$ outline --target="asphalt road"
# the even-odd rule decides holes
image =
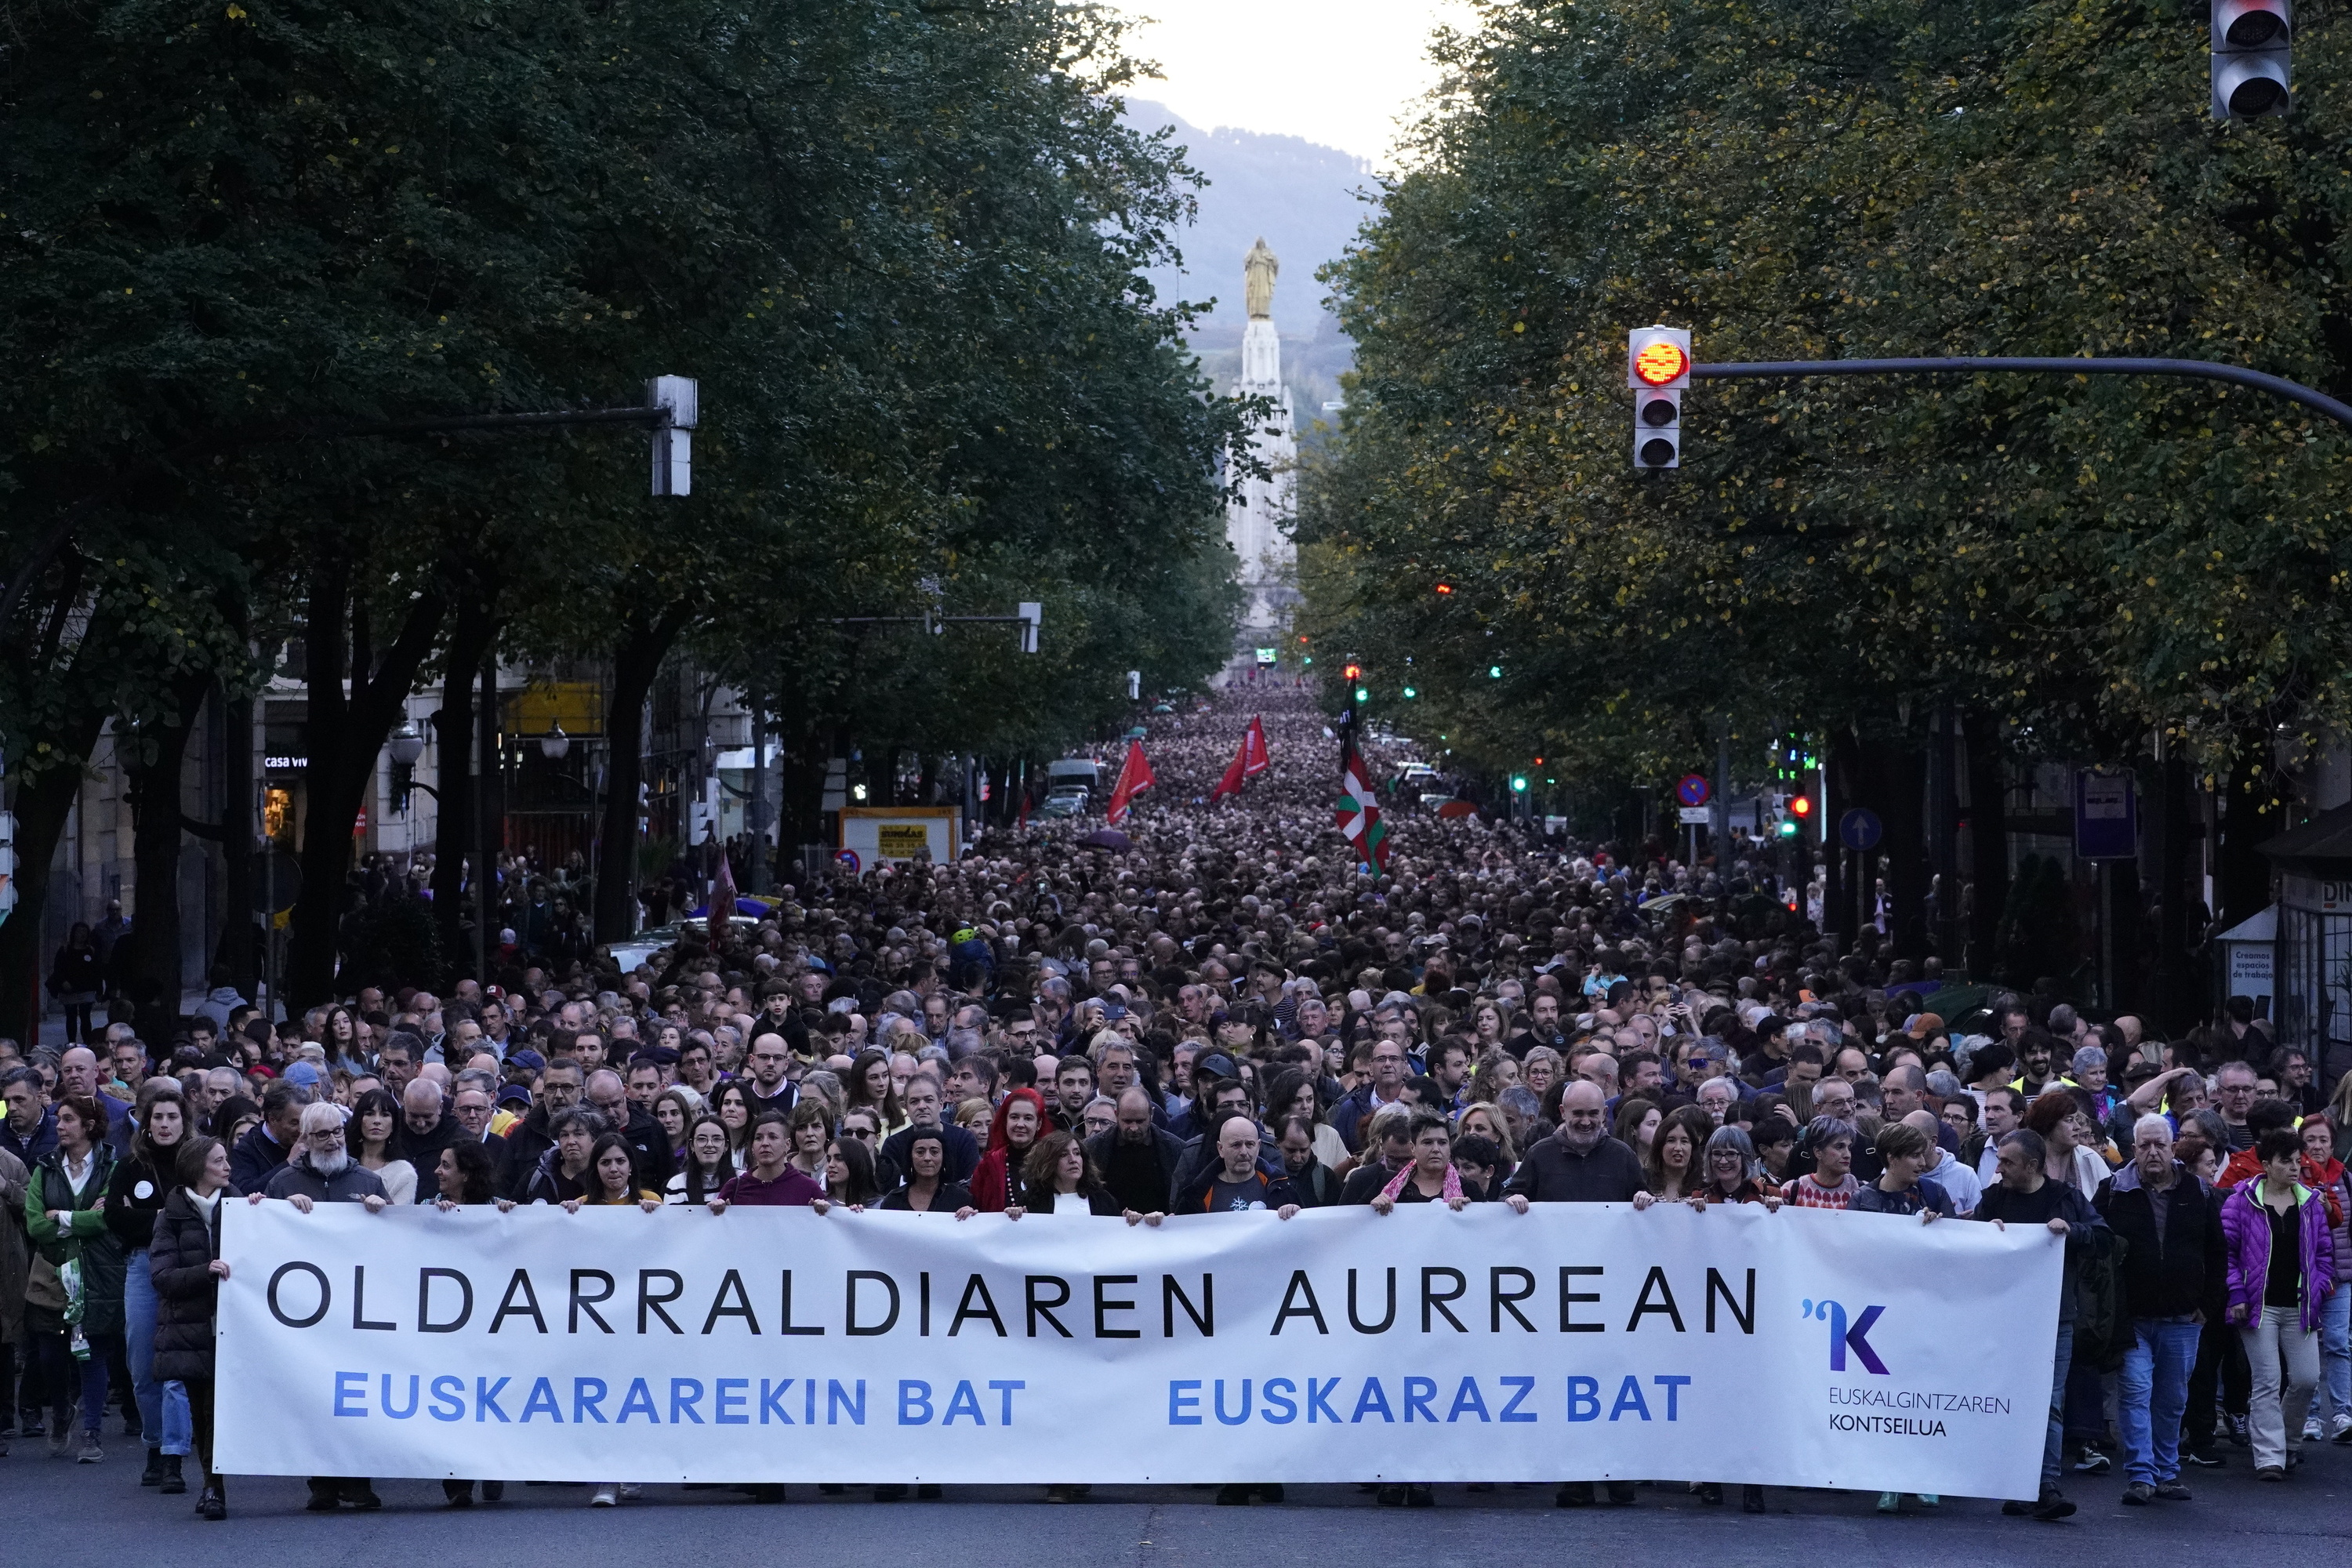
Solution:
[[[1409,1561],[1417,1568],[1497,1568],[1561,1550],[1730,1564],[1785,1564],[1795,1553],[1849,1564],[2091,1561],[2179,1561],[2187,1554],[2221,1552],[2235,1562],[2352,1563],[2352,1447],[2319,1447],[2288,1484],[2255,1483],[2244,1452],[2230,1448],[2229,1468],[2192,1471],[2193,1502],[2123,1508],[2118,1478],[2069,1478],[2080,1513],[2062,1525],[2001,1517],[1997,1503],[1963,1499],[1888,1519],[1874,1512],[1874,1495],[1774,1489],[1766,1516],[1704,1505],[1678,1484],[1644,1486],[1633,1508],[1555,1511],[1549,1487],[1439,1488],[1433,1510],[1384,1510],[1353,1487],[1291,1487],[1285,1505],[1219,1509],[1208,1489],[1104,1487],[1076,1506],[1042,1505],[1042,1488],[950,1488],[944,1500],[874,1504],[863,1489],[835,1498],[795,1485],[783,1506],[761,1506],[736,1491],[658,1486],[615,1510],[589,1510],[583,1486],[509,1486],[505,1502],[459,1510],[445,1506],[436,1481],[380,1481],[381,1512],[307,1515],[299,1479],[231,1478],[229,1521],[211,1525],[194,1519],[194,1494],[168,1499],[137,1486],[142,1455],[118,1441],[99,1467],[48,1459],[45,1444],[19,1439],[0,1465],[0,1509],[10,1563],[157,1562],[177,1568],[247,1564],[326,1550],[341,1563],[570,1561],[585,1547],[608,1563],[773,1561],[781,1547],[800,1562],[1017,1562],[1024,1567],[1230,1563],[1238,1561]]]

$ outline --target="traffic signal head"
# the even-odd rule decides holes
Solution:
[[[1659,325],[1635,330],[1628,335],[1628,384],[1634,392],[1633,463],[1638,471],[1677,468],[1679,463],[1681,394],[1689,385],[1691,363],[1689,331]]]
[[[1343,674],[1345,679],[1350,682],[1358,680],[1361,675],[1361,666],[1358,663],[1351,661],[1344,666]]]
[[[1692,361],[1689,331],[1660,325],[1636,329],[1628,335],[1628,385],[1636,389],[1679,390],[1688,386]]]
[[[1517,794],[1523,794],[1527,791],[1528,782],[1527,776],[1523,774],[1514,774],[1510,782],[1512,791]]]
[[[1488,673],[1490,679],[1498,679],[1502,678],[1503,672],[1502,667],[1498,665],[1491,665]]]
[[[1450,583],[1441,581],[1434,584],[1434,592],[1441,596],[1451,595],[1455,590]]]
[[[2247,119],[2287,112],[2291,96],[2291,0],[2210,0],[2210,42],[2211,115],[2217,119]]]
[[[1679,421],[1681,395],[1678,391],[1643,389],[1635,391],[1635,422],[1633,438],[1633,463],[1637,470],[1656,470],[1679,467],[1680,427]]]
[[[1369,689],[1359,686],[1354,691],[1354,700],[1359,703],[1369,702]]]
[[[1791,797],[1789,804],[1789,810],[1794,817],[1801,821],[1810,817],[1814,808],[1814,804],[1811,795],[1800,794]]]
[[[1402,689],[1402,696],[1408,700],[1417,698],[1417,691],[1414,687],[1408,685]]]

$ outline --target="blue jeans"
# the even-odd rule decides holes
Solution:
[[[125,1335],[131,1378],[146,1444],[157,1446],[163,1429],[162,1390],[152,1374],[157,1305],[146,1248],[131,1251],[127,1258],[124,1283]]]
[[[2321,1305],[2320,1332],[2323,1387],[2330,1415],[2337,1418],[2352,1415],[2352,1283],[2339,1284]],[[2352,1259],[2339,1260],[2338,1268],[2352,1268]]]
[[[2125,1453],[2126,1480],[2154,1485],[2177,1479],[2182,1417],[2187,1405],[2189,1375],[2196,1361],[2202,1325],[2179,1321],[2137,1320],[2135,1342],[2126,1350],[2118,1382],[2118,1414]]]
[[[2072,1360],[2074,1324],[2063,1321],[2057,1329],[2041,1485],[2044,1491],[2056,1489],[2062,1471],[2064,1439],[2063,1408]]]

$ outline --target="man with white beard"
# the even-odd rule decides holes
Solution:
[[[264,1196],[287,1200],[298,1212],[309,1214],[318,1202],[361,1202],[372,1214],[385,1209],[390,1199],[380,1178],[352,1157],[347,1146],[344,1108],[324,1101],[304,1107],[299,1122],[299,1143],[289,1163],[277,1170],[262,1193],[249,1195],[256,1204]],[[383,1506],[366,1478],[313,1477],[308,1480],[310,1495],[306,1507],[310,1511],[333,1511],[343,1502],[363,1511]]]

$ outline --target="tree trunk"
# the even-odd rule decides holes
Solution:
[[[310,753],[308,805],[299,858],[303,888],[290,916],[285,985],[289,1001],[301,1007],[328,1000],[335,994],[340,922],[345,908],[354,826],[380,753],[446,616],[446,600],[437,584],[407,604],[399,631],[380,658],[375,657],[362,591],[354,604],[355,563],[340,542],[322,541],[310,574],[307,636]],[[340,677],[349,671],[348,695]]]
[[[2239,923],[2263,910],[2272,901],[2272,871],[2269,860],[2259,853],[2259,846],[2282,830],[2281,813],[2273,797],[2279,779],[2271,757],[2272,737],[2267,728],[2255,727],[2241,737],[2240,751],[2222,797],[2216,850],[2216,894],[2221,906],[2216,917],[2222,928]]]
[[[167,1041],[171,1037],[155,1026],[177,1019],[186,981],[183,967],[179,882],[184,838],[183,779],[186,752],[211,677],[197,673],[174,681],[171,714],[122,738],[137,750],[126,771],[134,829],[135,914],[129,936],[131,987],[143,1038]]]
[[[495,635],[495,623],[478,602],[469,603],[456,616],[446,650],[441,708],[434,717],[437,759],[436,859],[432,886],[435,916],[446,983],[454,981],[460,969],[463,946],[465,868],[472,845],[475,678],[482,655]]]
[[[2154,894],[2150,991],[2146,1003],[2150,1010],[2151,1037],[2167,1037],[2193,1025],[2200,994],[2198,973],[2189,952],[2191,927],[2189,910],[2197,900],[2190,889],[2189,853],[2193,818],[2189,768],[2177,745],[2168,745],[2166,757],[2158,763],[2156,796],[2149,820],[2150,878]]]
[[[1997,717],[1979,710],[1967,710],[1962,715],[1970,800],[1969,816],[1972,879],[1972,909],[1968,941],[1968,973],[1979,982],[1991,976],[1998,968],[1999,932],[2009,888],[2009,850],[2006,828],[2007,761]]]
[[[602,945],[624,940],[637,930],[639,911],[635,891],[646,702],[664,658],[688,619],[685,605],[674,604],[651,624],[634,617],[615,651],[613,694],[607,710],[608,761],[604,816],[599,845],[594,899],[595,940]]]
[[[83,781],[80,766],[61,763],[45,769],[18,788],[16,800],[18,905],[0,928],[0,1030],[27,1043],[38,1039],[47,956],[39,950],[44,911],[54,856]],[[94,715],[77,724],[73,732],[51,743],[69,756],[87,756],[101,731],[103,719]]]
[[[28,729],[11,773],[20,781],[15,795],[17,908],[0,926],[0,1033],[11,1034],[29,1047],[39,1036],[46,956],[40,950],[44,913],[53,859],[83,781],[83,767],[102,731],[107,712],[97,706],[76,706],[56,728]],[[56,666],[67,621],[79,599],[79,557],[74,554],[61,567],[63,579],[42,632],[26,656],[37,668]],[[119,625],[110,619],[86,626],[72,654],[62,689],[73,690],[114,654]],[[26,759],[45,754],[56,760],[28,773]]]
[[[223,925],[215,960],[243,996],[254,997],[259,973],[259,957],[254,937],[255,779],[253,770],[254,699],[249,694],[224,701],[225,689],[216,684],[214,695],[223,712],[221,758],[221,817],[218,840],[223,858]]]
[[[1925,816],[1927,751],[1907,737],[1885,737],[1864,742],[1864,771],[1871,783],[1870,793],[1885,828],[1879,854],[1887,885],[1891,956],[1919,963],[1929,950],[1927,912],[1928,867]]]

